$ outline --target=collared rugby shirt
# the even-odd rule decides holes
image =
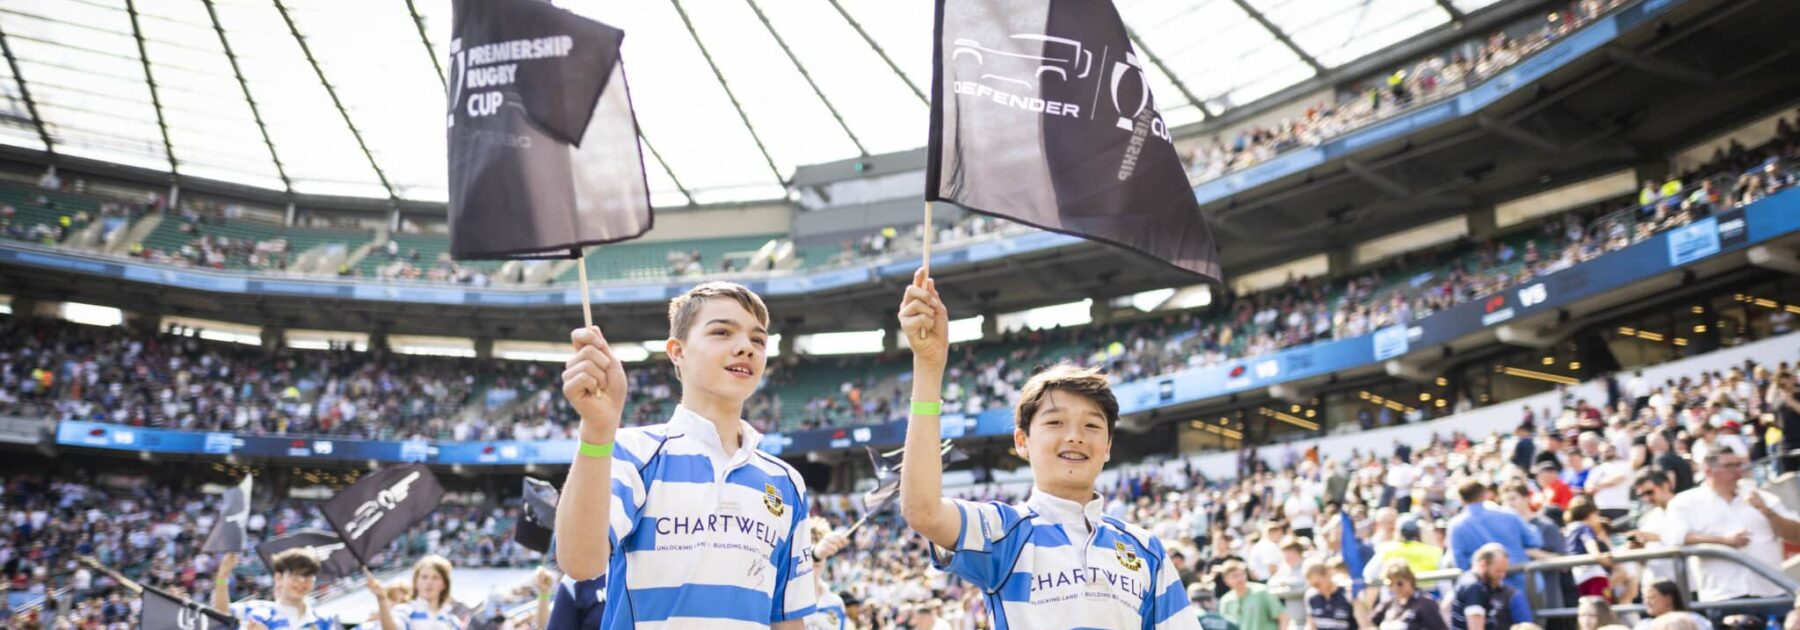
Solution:
[[[1102,502],[1097,497],[1083,506],[1036,489],[1022,506],[954,500],[963,520],[956,547],[946,560],[933,546],[933,564],[983,589],[997,629],[1084,628],[1166,630],[1200,630],[1196,615],[1190,612],[1185,589],[1160,540],[1141,529],[1102,515]]]
[[[394,622],[403,630],[463,630],[465,622],[451,612],[456,607],[448,602],[438,612],[432,612],[428,603],[422,600],[416,599],[412,601],[396,605],[391,610]]]
[[[828,590],[819,596],[816,612],[806,618],[805,623],[806,630],[845,630],[850,628],[847,618],[847,613],[842,597],[835,593]]]
[[[740,419],[742,445],[728,458],[712,422],[679,405],[668,424],[622,429],[615,440],[610,528],[612,554],[608,565],[603,628],[705,627],[710,629],[765,628],[774,622],[804,618],[815,611],[816,594],[811,576],[810,533],[803,523],[809,512],[803,479],[789,464],[756,449],[762,435]]]
[[[342,627],[334,619],[322,618],[316,614],[316,606],[309,602],[304,613],[300,613],[297,609],[281,605],[276,602],[268,600],[250,600],[230,605],[230,613],[240,620],[240,628],[248,627],[246,620],[254,619],[270,630],[337,630]]]

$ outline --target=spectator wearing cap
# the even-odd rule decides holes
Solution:
[[[1744,477],[1746,462],[1741,455],[1728,449],[1714,449],[1703,458],[1706,475],[1705,482],[1674,497],[1667,505],[1666,544],[1721,544],[1738,548],[1750,557],[1769,559],[1784,557],[1782,543],[1800,543],[1800,519],[1772,493],[1740,485]],[[1748,597],[1770,597],[1788,594],[1780,586],[1762,578],[1747,568],[1731,561],[1701,558],[1696,560],[1697,593],[1702,601],[1716,601]]]
[[[1237,625],[1219,613],[1215,594],[1204,585],[1196,582],[1190,582],[1188,588],[1188,596],[1198,618],[1199,624],[1203,630],[1240,630]]]
[[[1434,570],[1438,568],[1445,551],[1440,547],[1422,542],[1422,529],[1419,517],[1409,515],[1398,523],[1399,540],[1381,543],[1377,547],[1373,557],[1364,569],[1365,580],[1378,576],[1386,567],[1390,561],[1397,560],[1403,561],[1415,574]]]
[[[1487,502],[1490,494],[1488,487],[1475,478],[1463,480],[1457,489],[1464,506],[1462,511],[1451,520],[1449,528],[1450,547],[1457,567],[1474,567],[1474,557],[1477,551],[1487,545],[1499,545],[1506,553],[1509,561],[1523,564],[1535,558],[1550,556],[1543,549],[1543,540],[1537,529],[1531,526],[1521,517]],[[1523,575],[1512,575],[1505,578],[1514,591],[1523,592]],[[1512,619],[1520,622],[1529,620],[1528,611],[1515,611]],[[1510,623],[1499,627],[1510,627]]]

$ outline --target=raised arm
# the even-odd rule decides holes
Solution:
[[[900,324],[913,352],[912,402],[915,406],[907,427],[901,475],[901,512],[908,526],[939,547],[954,548],[961,530],[961,511],[942,494],[942,462],[940,458],[940,413],[920,413],[919,405],[941,404],[942,383],[948,354],[948,315],[933,282],[920,269],[907,289],[899,313]]]
[[[612,510],[612,447],[620,423],[627,386],[625,373],[597,326],[574,330],[571,335],[574,354],[567,362],[562,378],[564,395],[580,416],[579,434],[583,452],[575,457],[560,496],[555,525],[557,562],[567,575],[578,581],[595,578],[603,573],[608,565],[610,549],[609,533]],[[601,453],[588,453],[598,446]]]
[[[239,553],[225,553],[221,558],[220,563],[215,571],[215,580],[211,598],[211,607],[219,611],[230,614],[229,578],[239,562]]]

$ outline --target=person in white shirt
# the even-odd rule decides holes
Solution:
[[[1633,481],[1632,487],[1635,493],[1651,506],[1637,519],[1637,529],[1627,534],[1628,539],[1635,539],[1643,543],[1646,549],[1659,549],[1680,546],[1663,542],[1671,536],[1670,527],[1671,523],[1667,507],[1675,496],[1673,482],[1669,473],[1657,468],[1650,468],[1640,472]],[[1675,560],[1666,558],[1645,562],[1647,575],[1642,581],[1647,584],[1658,579],[1673,579],[1675,575]]]
[[[1318,502],[1311,493],[1302,488],[1295,492],[1288,498],[1283,507],[1286,518],[1292,529],[1294,536],[1302,538],[1311,538],[1319,508]]]
[[[434,555],[427,555],[416,562],[411,575],[411,591],[415,599],[409,602],[397,603],[389,600],[387,588],[371,574],[366,574],[367,583],[378,604],[377,618],[381,630],[463,630],[468,620],[456,614],[451,592],[452,565],[446,558]]]
[[[1665,544],[1720,544],[1737,548],[1752,558],[1775,559],[1784,557],[1782,543],[1800,543],[1800,520],[1771,493],[1739,485],[1745,475],[1746,460],[1730,449],[1717,449],[1708,453],[1703,460],[1707,476],[1706,482],[1676,496],[1666,507]],[[1717,601],[1745,597],[1778,596],[1788,594],[1783,588],[1730,561],[1700,558],[1696,560],[1699,601]]]
[[[1623,459],[1616,448],[1610,442],[1600,444],[1600,461],[1589,472],[1584,489],[1594,497],[1594,503],[1603,517],[1609,520],[1615,520],[1629,513],[1631,506],[1631,470],[1630,463]]]
[[[1288,533],[1285,523],[1277,521],[1266,524],[1261,539],[1250,548],[1244,556],[1253,580],[1266,583],[1283,562],[1283,554],[1280,543]]]

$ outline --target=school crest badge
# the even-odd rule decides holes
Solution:
[[[1115,554],[1117,559],[1124,568],[1131,571],[1136,571],[1142,569],[1142,560],[1135,552],[1123,542],[1115,542]]]
[[[784,515],[786,509],[779,491],[772,484],[765,484],[765,490],[764,505],[773,516],[780,517]]]

